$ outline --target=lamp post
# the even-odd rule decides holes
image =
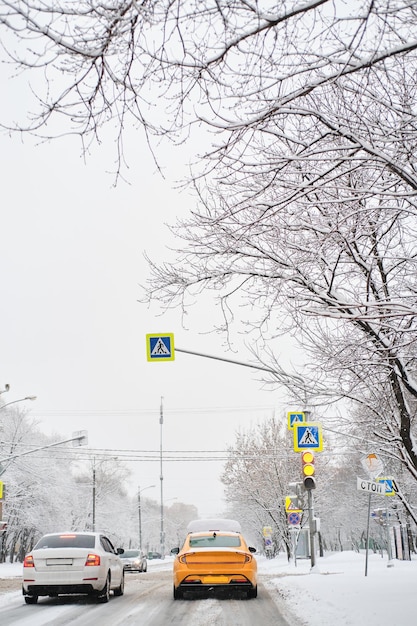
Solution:
[[[40,451],[68,443],[72,442],[74,446],[74,442],[79,442],[78,445],[85,445],[87,442],[87,438],[86,431],[78,431],[70,438],[28,450],[14,454],[9,455],[3,458],[0,458],[0,476],[6,471],[7,467],[6,468],[1,465],[5,462],[9,463],[14,460],[21,457]]]
[[[0,477],[6,472],[8,464],[9,464],[15,459],[40,451],[53,447],[71,442],[72,442],[74,446],[74,442],[78,442],[78,445],[83,445],[87,443],[87,438],[86,431],[79,431],[74,433],[72,437],[67,439],[42,446],[22,452],[10,455],[0,459]],[[1,500],[0,503],[0,520],[2,519],[3,509]],[[3,466],[3,463],[7,463],[6,467]]]
[[[147,489],[154,488],[155,486],[156,485],[151,485],[141,489],[138,487],[137,497],[138,501],[138,518],[139,540],[139,549],[141,552],[142,548],[142,531],[141,510],[141,500],[140,493]]]
[[[12,404],[28,400],[33,401],[37,399],[37,396],[31,395],[23,398],[12,401],[7,403],[0,406],[0,410],[1,410],[7,407]],[[5,392],[0,392],[0,393],[4,393]]]

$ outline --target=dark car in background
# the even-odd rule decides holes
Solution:
[[[162,559],[162,557],[161,553],[157,552],[148,552],[147,558],[151,560],[154,559]]]
[[[120,556],[124,567],[124,571],[130,571],[147,572],[147,558],[144,552],[139,550],[131,549],[126,549]]]

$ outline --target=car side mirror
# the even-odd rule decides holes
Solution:
[[[178,547],[174,548],[171,549],[171,554],[178,554],[180,550],[180,548]]]
[[[123,554],[125,550],[122,548],[117,548],[116,553],[120,555],[121,554]]]
[[[256,553],[256,551],[257,551],[255,547],[248,546],[250,547],[248,548],[251,553]]]

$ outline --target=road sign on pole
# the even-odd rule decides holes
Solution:
[[[299,525],[301,520],[300,514],[296,512],[293,512],[288,514],[288,523],[293,526]]]
[[[385,485],[385,495],[388,496],[393,496],[397,495],[398,488],[396,484],[394,479],[391,477],[377,477],[375,481],[379,483]]]
[[[375,479],[383,470],[383,461],[374,453],[372,453],[361,459],[361,463],[364,468],[372,479]]]
[[[303,423],[294,423],[294,451],[298,452],[306,450],[322,451],[323,447],[323,440],[321,424],[320,423],[307,422]]]
[[[174,340],[174,333],[161,333],[159,334],[146,334],[147,361],[172,361],[175,359]]]
[[[287,413],[288,425],[288,429],[291,430],[293,429],[295,423],[302,423],[306,421],[306,416],[304,412],[289,412]]]
[[[303,512],[299,505],[299,497],[294,494],[285,497],[285,509],[287,513],[295,512],[299,513]]]
[[[357,477],[357,489],[360,491],[372,494],[385,495],[386,486],[386,482],[375,482],[370,480],[364,479]]]

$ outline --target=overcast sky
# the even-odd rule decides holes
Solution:
[[[164,400],[163,450],[224,450],[233,443],[236,431],[253,425],[276,412],[284,418],[288,408],[278,390],[262,389],[261,374],[255,370],[178,353],[174,362],[147,363],[145,333],[174,332],[177,347],[244,361],[250,359],[242,341],[236,354],[226,353],[222,336],[204,334],[212,328],[213,306],[208,299],[187,316],[188,331],[181,326],[179,313],[175,311],[163,316],[138,302],[142,295],[139,287],[149,273],[142,252],[160,260],[169,256],[166,247],[171,239],[164,223],[172,223],[177,215],[184,215],[193,205],[192,196],[174,189],[173,182],[185,173],[186,152],[166,147],[160,150],[166,176],[165,182],[157,172],[141,134],[131,134],[129,184],[121,182],[114,188],[114,177],[107,172],[114,166],[115,146],[111,141],[95,148],[85,162],[77,138],[64,138],[36,146],[32,139],[0,135],[2,192],[0,257],[2,302],[0,317],[0,389],[8,382],[12,387],[3,400],[10,401],[34,394],[38,401],[25,403],[45,433],[69,436],[75,430],[87,429],[90,447],[108,449],[111,455],[126,450],[160,450],[159,410],[162,396]],[[217,478],[222,464],[211,461],[168,461],[164,462],[164,496],[168,504],[173,498],[198,506],[201,515],[218,513],[221,506],[222,488]],[[133,475],[130,488],[158,485],[146,495],[159,499],[159,463],[130,462]],[[12,89],[2,106],[9,112],[23,106]]]

